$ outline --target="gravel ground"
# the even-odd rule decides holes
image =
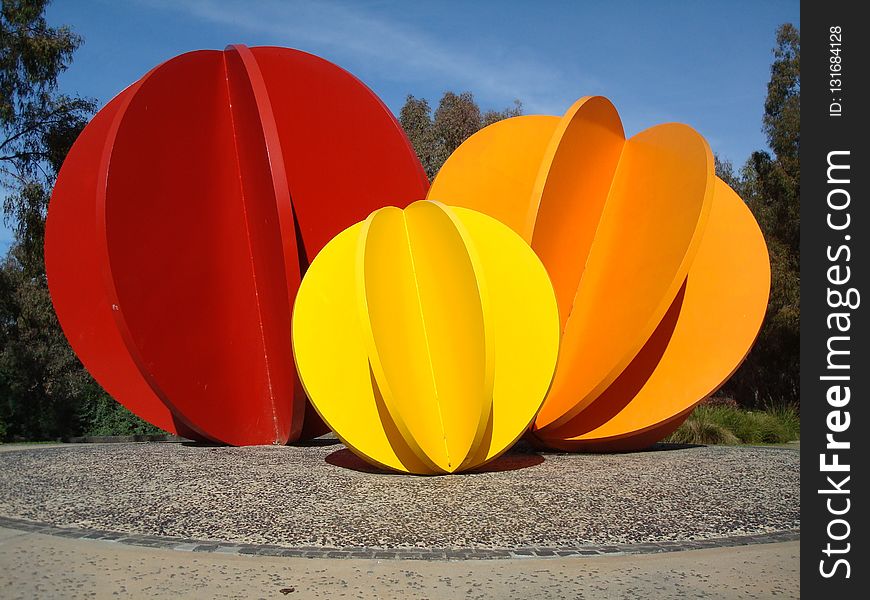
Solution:
[[[334,440],[316,440],[311,446],[226,448],[166,443],[117,444],[32,448],[0,453],[0,515],[70,527],[102,529],[130,533],[289,546],[411,548],[512,548],[520,546],[573,546],[706,539],[800,528],[799,453],[794,450],[744,447],[695,447],[613,455],[540,454],[522,446],[495,462],[488,472],[436,477],[417,477],[374,473]]]

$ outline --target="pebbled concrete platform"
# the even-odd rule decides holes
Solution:
[[[416,552],[436,559],[514,556],[517,550],[532,549],[531,557],[593,548],[600,553],[621,553],[629,545],[650,552],[718,544],[717,540],[767,541],[795,538],[799,527],[799,455],[794,450],[738,447],[693,447],[618,455],[540,454],[522,446],[493,464],[488,472],[442,477],[411,477],[374,473],[334,440],[318,440],[306,447],[225,448],[164,443],[50,447],[33,447],[0,454],[0,516],[66,528],[96,530],[157,539],[173,538],[172,544],[216,541],[215,547],[245,545],[301,550],[328,557],[330,551],[393,552],[385,558]]]

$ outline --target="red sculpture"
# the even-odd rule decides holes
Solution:
[[[394,117],[373,92],[346,71],[316,56],[285,48],[232,46],[223,51],[193,51],[161,64],[117,96],[93,118],[74,145],[60,173],[49,208],[45,254],[50,292],[61,324],[75,352],[99,383],[116,399],[144,419],[169,432],[236,445],[279,444],[327,431],[307,403],[294,368],[290,331],[291,311],[300,280],[309,262],[334,235],[386,204],[402,207],[425,196],[429,185],[418,159]]]

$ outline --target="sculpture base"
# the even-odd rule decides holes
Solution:
[[[359,472],[340,460],[349,454],[338,441],[321,438],[303,446],[230,448],[176,443],[81,445],[25,449],[0,453],[0,516],[76,530],[98,530],[167,541],[167,548],[181,540],[218,540],[227,545],[253,545],[311,553],[381,551],[462,558],[509,556],[516,551],[577,552],[594,548],[679,548],[679,544],[747,543],[791,535],[800,527],[799,453],[790,449],[746,447],[695,447],[658,445],[650,451],[627,454],[569,454],[538,452],[521,443],[484,472],[428,478]]]

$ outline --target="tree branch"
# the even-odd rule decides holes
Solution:
[[[20,152],[8,155],[0,155],[0,161],[9,162],[13,162],[19,160],[38,158],[43,159],[47,157],[47,154],[43,152],[37,152]]]
[[[50,125],[60,123],[62,119],[57,117],[58,113],[64,112],[68,110],[69,106],[61,106],[46,114],[46,118],[34,122],[8,137],[0,145],[0,151],[13,141],[33,132],[37,131],[41,128]]]

